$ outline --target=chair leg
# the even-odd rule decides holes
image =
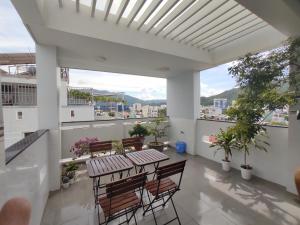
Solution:
[[[174,203],[172,197],[170,199],[174,209],[176,216],[177,219],[179,223],[179,225],[181,225],[181,224],[177,211]]]
[[[154,211],[153,206],[152,207],[153,202],[155,199],[152,201],[151,202],[150,196],[148,190],[147,193],[149,201],[149,205],[145,211],[143,212],[143,216],[145,216],[145,214],[148,210],[150,206],[151,208],[151,209],[154,219],[156,225],[157,225],[157,222]]]

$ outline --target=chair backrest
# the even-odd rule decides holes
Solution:
[[[179,180],[178,187],[180,186],[183,172],[185,167],[186,161],[187,160],[183,160],[181,161],[180,161],[166,165],[162,166],[160,166],[157,170],[156,175],[157,173],[157,178],[160,182],[160,180],[177,174],[180,174],[180,178]]]
[[[122,143],[124,148],[135,147],[135,145],[142,145],[143,143],[141,141],[140,137],[133,137],[131,138],[126,138],[122,139]]]
[[[112,149],[112,141],[97,141],[99,142],[94,142],[89,144],[89,149],[90,153],[99,152],[104,152],[111,151]]]
[[[140,173],[140,174],[128,177],[121,180],[109,183],[106,185],[106,189],[107,197],[110,198],[121,194],[139,189],[143,190],[147,177],[147,172],[143,173]]]

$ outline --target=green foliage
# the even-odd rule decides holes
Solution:
[[[70,90],[69,91],[69,96],[80,99],[84,99],[90,101],[94,98],[93,97],[90,93],[81,91],[79,90],[72,89]]]
[[[71,180],[75,175],[75,171],[77,171],[79,167],[76,163],[72,162],[71,162],[65,165],[65,176],[69,177]]]
[[[130,132],[128,132],[131,137],[133,136],[142,137],[148,136],[149,134],[147,127],[144,126],[139,123],[135,124],[131,130],[128,131]]]
[[[260,140],[260,136],[265,136],[265,127],[260,123],[266,109],[272,111],[286,106],[295,102],[295,93],[288,90],[284,91],[282,87],[290,82],[290,77],[293,76],[289,69],[290,64],[295,57],[295,51],[294,42],[293,42],[281,48],[266,53],[248,54],[243,58],[239,59],[236,64],[229,68],[229,73],[236,79],[237,83],[240,88],[240,92],[235,105],[227,110],[227,114],[231,119],[235,119],[237,121],[234,129],[236,133],[236,138],[238,145],[238,149],[244,152],[244,166],[248,167],[246,159],[247,155],[249,155],[249,146],[251,145],[260,150],[267,151],[266,147],[268,144],[266,141]],[[299,44],[299,40],[295,41]],[[297,55],[299,58],[300,54]]]
[[[147,128],[149,132],[149,136],[150,135],[154,136],[155,142],[157,145],[158,143],[158,139],[163,137],[166,136],[166,131],[169,126],[168,124],[166,125],[162,124],[166,122],[165,118],[161,117],[158,117],[151,121],[150,122],[147,127]]]
[[[121,141],[115,140],[117,141],[113,141],[112,143],[112,147],[116,154],[122,155],[126,153],[125,152]]]
[[[69,89],[69,96],[80,99],[84,99],[90,101],[95,100],[93,101],[100,102],[121,102],[125,104],[127,104],[127,102],[123,100],[123,99],[119,97],[107,96],[94,96],[90,93],[78,90],[71,89],[70,91]]]
[[[236,100],[238,96],[239,90],[239,88],[235,88],[228,90],[216,95],[211,96],[207,97],[201,96],[200,100],[200,104],[203,106],[209,106],[213,105],[213,100],[216,98],[226,98],[228,102],[229,105],[231,105],[233,100]]]
[[[158,114],[159,117],[166,117],[167,115],[167,108],[162,108],[164,109],[159,109]]]
[[[232,157],[232,149],[236,147],[235,131],[234,130],[232,127],[230,127],[225,131],[222,129],[220,129],[220,131],[216,136],[216,141],[212,143],[209,147],[211,148],[213,147],[217,147],[216,151],[215,149],[215,155],[218,151],[223,150],[225,155],[224,160],[228,162],[229,160],[229,156]]]

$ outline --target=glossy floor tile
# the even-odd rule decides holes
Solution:
[[[219,164],[198,156],[180,155],[176,154],[174,150],[168,150],[164,152],[170,156],[170,160],[165,163],[182,159],[188,159],[186,168],[182,182],[182,190],[177,193],[174,199],[181,221],[182,225],[282,225],[300,225],[300,203],[296,200],[296,196],[288,193],[281,187],[277,185],[255,177],[250,181],[241,180],[239,171],[233,170],[228,173],[222,171]],[[66,190],[61,190],[50,194],[41,225],[93,225],[98,224],[97,214],[94,205],[91,180],[87,175],[84,165],[82,165],[78,175],[76,183]],[[174,211],[169,203],[165,209],[160,209],[156,214],[159,224],[162,224],[175,216]],[[143,224],[148,225],[155,224],[151,214],[142,217],[142,210],[139,210],[137,214],[138,224]],[[126,218],[122,218],[109,224],[113,225],[123,221]],[[175,221],[170,224],[179,224]],[[131,224],[135,224],[132,220]]]

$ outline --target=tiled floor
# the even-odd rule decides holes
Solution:
[[[176,154],[172,149],[165,152],[171,157],[171,161],[178,160],[184,158],[188,159],[188,161],[183,179],[182,190],[178,192],[175,198],[175,203],[183,225],[280,225],[300,225],[300,203],[296,200],[296,196],[287,193],[283,188],[276,185],[254,177],[251,181],[245,181],[241,179],[239,171],[233,170],[228,173],[222,172],[219,164],[208,160],[198,156],[184,156]],[[42,225],[86,225],[97,224],[96,210],[94,209],[93,196],[91,188],[92,184],[86,173],[86,170],[81,170],[77,182],[68,189],[52,193],[48,201],[44,214]],[[173,218],[174,213],[170,205],[163,210],[157,212],[159,225],[163,223],[169,218]],[[138,224],[143,224],[147,225],[154,224],[152,215],[143,217],[140,210],[138,214]],[[175,220],[172,224],[178,224]]]

